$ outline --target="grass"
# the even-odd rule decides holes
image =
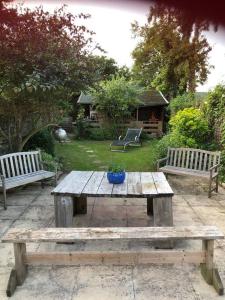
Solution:
[[[112,163],[117,163],[123,165],[126,171],[151,171],[155,170],[157,152],[156,148],[158,141],[156,140],[145,141],[141,147],[128,147],[128,151],[124,153],[120,152],[110,152],[109,147],[110,141],[77,140],[66,144],[56,144],[56,155],[62,158],[65,171],[76,170],[107,170],[108,166]]]

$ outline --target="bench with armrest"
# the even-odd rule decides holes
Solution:
[[[6,203],[6,191],[10,189],[18,187],[32,182],[41,181],[43,187],[43,181],[50,178],[54,178],[56,185],[57,179],[57,168],[54,172],[46,171],[43,165],[48,165],[42,161],[40,151],[31,151],[29,152],[20,152],[7,154],[0,157],[0,189],[3,193],[3,205],[5,210],[7,208]]]
[[[209,199],[214,191],[218,192],[218,186],[220,159],[220,152],[215,152],[198,149],[186,148],[168,148],[167,157],[164,158],[157,161],[157,171],[161,171],[165,173],[171,174],[182,175],[188,175],[205,178],[209,180],[209,184],[208,195]],[[213,181],[215,181],[215,186],[213,186]]]
[[[10,275],[7,288],[7,295],[11,296],[15,290],[17,285],[22,285],[27,275],[27,265],[100,265],[104,264],[109,265],[130,265],[156,263],[162,264],[163,263],[191,263],[200,264],[203,277],[207,283],[213,285],[219,294],[223,296],[224,290],[218,271],[215,267],[214,262],[214,240],[224,238],[223,234],[216,226],[188,226],[186,227],[119,227],[97,228],[45,228],[37,230],[23,229],[11,229],[2,237],[2,242],[13,243],[14,247],[15,265]],[[133,251],[103,251],[100,246],[100,250],[96,251],[54,252],[50,251],[40,252],[26,252],[26,243],[40,243],[44,242],[73,243],[82,240],[121,240],[119,239],[134,240],[150,240],[154,242],[163,241],[194,240],[202,240],[202,251],[171,250],[167,250]]]

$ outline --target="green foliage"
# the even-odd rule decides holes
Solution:
[[[180,111],[174,116],[173,116],[169,122],[171,129],[173,137],[176,137],[177,141],[184,146],[188,147],[197,148],[202,148],[207,141],[209,134],[209,130],[208,123],[200,109],[192,108],[186,108]]]
[[[168,147],[177,148],[185,146],[183,144],[177,135],[172,133],[170,133],[162,137],[162,139],[158,142],[157,147],[157,154],[159,158],[165,157],[167,154]]]
[[[220,126],[225,122],[225,85],[223,84],[218,84],[213,90],[209,92],[206,99],[207,103],[207,114],[209,121],[210,125],[215,126],[215,125]]]
[[[142,90],[136,83],[127,80],[123,77],[116,76],[110,80],[100,82],[99,87],[90,91],[94,99],[94,104],[98,112],[103,115],[106,120],[111,123],[112,127],[113,127],[117,130],[122,123],[131,116],[132,111],[136,108],[139,102],[138,97]]]
[[[1,103],[0,110],[0,132],[8,142],[10,151],[22,150],[28,139],[37,132],[50,124],[57,124],[62,118],[71,106],[70,102],[75,94],[91,85],[95,82],[95,67],[88,64],[90,53],[88,50],[92,42],[92,32],[86,29],[84,25],[76,25],[89,16],[81,14],[75,16],[66,12],[65,7],[55,10],[52,14],[44,11],[42,7],[37,8],[33,11],[20,6],[16,9],[4,6],[4,2],[0,9],[0,99]]]
[[[137,78],[141,80],[145,86],[152,86],[164,93],[169,99],[185,92],[194,92],[197,85],[206,81],[209,72],[207,58],[211,49],[205,37],[201,34],[203,30],[207,30],[209,25],[204,22],[195,22],[194,18],[191,22],[187,22],[186,18],[179,9],[169,9],[165,6],[161,4],[156,3],[151,6],[148,18],[148,23],[143,26],[139,26],[137,22],[132,24],[132,28],[134,35],[138,37],[140,41],[134,50],[132,54],[135,61],[133,71]]]
[[[89,123],[85,120],[78,119],[76,123],[76,137],[79,138],[88,138],[90,133],[90,127]]]
[[[225,151],[224,149],[221,153],[221,164],[219,172],[220,180],[223,182],[225,182]]]
[[[42,160],[44,164],[44,166],[46,170],[54,172],[56,169],[57,167],[57,170],[61,170],[62,169],[62,165],[59,160],[55,157],[54,157],[50,154],[44,151],[41,151],[41,154]]]
[[[212,91],[211,90],[207,96],[207,98],[206,109],[205,109],[208,120],[211,128],[213,128],[214,134],[214,135],[221,150],[221,161],[220,174],[220,178],[224,183],[225,181],[225,85],[223,84],[219,84]]]
[[[121,165],[117,163],[111,163],[108,168],[108,172],[119,173],[124,171],[124,166]]]
[[[105,56],[99,56],[95,55],[90,57],[89,63],[93,64],[93,70],[95,70],[94,74],[95,76],[95,82],[98,83],[98,82],[103,80],[107,80],[111,79],[114,75],[116,75],[119,70],[119,66],[118,68],[116,61],[112,58],[109,58]]]
[[[113,136],[112,135],[112,130],[109,128],[90,128],[89,131],[89,139],[99,141],[108,140],[112,140]]]
[[[45,129],[37,133],[31,137],[25,145],[24,148],[25,151],[30,150],[41,149],[45,152],[53,156],[54,156],[54,153],[55,141],[49,129]]]
[[[182,95],[179,95],[170,101],[169,108],[171,112],[172,115],[174,115],[180,110],[182,110],[186,108],[191,108],[189,107],[195,106],[196,102],[194,95],[195,94],[190,93],[186,93]]]

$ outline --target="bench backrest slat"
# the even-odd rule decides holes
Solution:
[[[18,176],[31,173],[42,169],[41,166],[41,159],[39,151],[32,151],[30,152],[23,152],[13,153],[1,156],[0,157],[0,174],[1,174],[7,178],[12,177]]]
[[[62,241],[67,242],[78,240],[90,240],[113,239],[138,239],[161,240],[198,239],[205,240],[224,239],[224,234],[215,226],[189,226],[187,227],[123,227],[91,228],[45,228],[37,230],[23,229],[10,229],[5,235],[2,240],[2,242],[24,243],[29,242],[53,242]]]
[[[199,149],[185,148],[168,148],[168,154],[167,165],[171,165],[171,166],[183,168],[196,170],[203,171],[207,171],[213,166],[219,163],[220,161],[220,152],[213,152]]]

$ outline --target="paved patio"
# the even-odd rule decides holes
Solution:
[[[125,300],[149,300],[196,299],[200,300],[225,299],[225,296],[218,296],[213,288],[205,283],[200,274],[199,268],[194,265],[156,265],[142,266],[125,266],[45,267],[35,267],[29,268],[29,273],[23,285],[17,289],[12,299],[47,299],[112,300],[116,299]],[[169,181],[175,193],[173,200],[174,225],[217,225],[225,234],[225,190],[220,188],[218,195],[214,195],[211,199],[207,199],[207,185],[202,181],[184,177],[169,176]],[[0,206],[0,237],[10,228],[37,228],[54,226],[54,214],[53,197],[49,194],[54,187],[48,186],[41,190],[40,184],[33,184],[8,194],[8,208],[5,212]],[[154,220],[146,214],[146,201],[139,199],[122,199],[88,198],[88,214],[75,217],[73,226],[152,226]],[[67,249],[74,250],[95,250],[100,248],[105,250],[148,249],[152,247],[151,242],[102,241],[77,243],[73,245],[45,244],[29,244],[27,249],[38,250],[45,248],[58,251]],[[0,300],[7,299],[5,292],[9,274],[14,262],[12,244],[0,244]],[[225,287],[225,241],[216,242],[215,258]],[[200,242],[189,242],[177,243],[176,248],[194,248],[201,247]]]

